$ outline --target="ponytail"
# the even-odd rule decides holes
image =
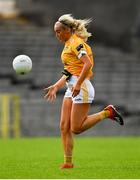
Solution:
[[[90,35],[92,34],[88,32],[86,26],[93,20],[89,19],[82,19],[84,20],[78,19],[74,19],[71,14],[64,14],[66,15],[62,15],[58,20],[60,22],[64,25],[69,27],[73,30],[75,34],[86,41],[87,41],[88,37],[92,36]]]

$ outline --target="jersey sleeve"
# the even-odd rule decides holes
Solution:
[[[78,41],[74,43],[73,42],[72,49],[73,53],[74,52],[78,59],[80,59],[82,56],[87,54],[87,52],[83,41]]]

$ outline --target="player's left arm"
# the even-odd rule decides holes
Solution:
[[[86,52],[82,54],[81,55],[81,56],[79,60],[81,60],[84,64],[83,68],[78,79],[76,85],[73,87],[72,92],[73,90],[72,96],[74,97],[78,95],[80,91],[81,85],[85,79],[87,75],[87,74],[92,66],[92,64],[90,60],[90,58],[87,54]]]

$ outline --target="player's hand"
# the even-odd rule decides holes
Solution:
[[[72,97],[74,97],[78,95],[80,91],[81,87],[81,85],[77,84],[76,85],[72,87]]]
[[[44,94],[44,99],[46,99],[51,102],[53,102],[56,98],[57,87],[53,85],[51,86],[50,86],[46,88],[44,88],[45,96]]]

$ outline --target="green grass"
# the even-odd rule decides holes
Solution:
[[[54,178],[61,179],[65,178],[69,179],[88,178],[105,178],[128,178],[140,178],[140,138],[128,137],[130,138],[115,138],[76,138],[75,141],[74,157],[75,167],[74,169],[66,170],[60,170],[59,167],[63,160],[63,155],[62,151],[61,142],[59,138],[36,138],[18,139],[0,140],[0,178],[41,178]]]

